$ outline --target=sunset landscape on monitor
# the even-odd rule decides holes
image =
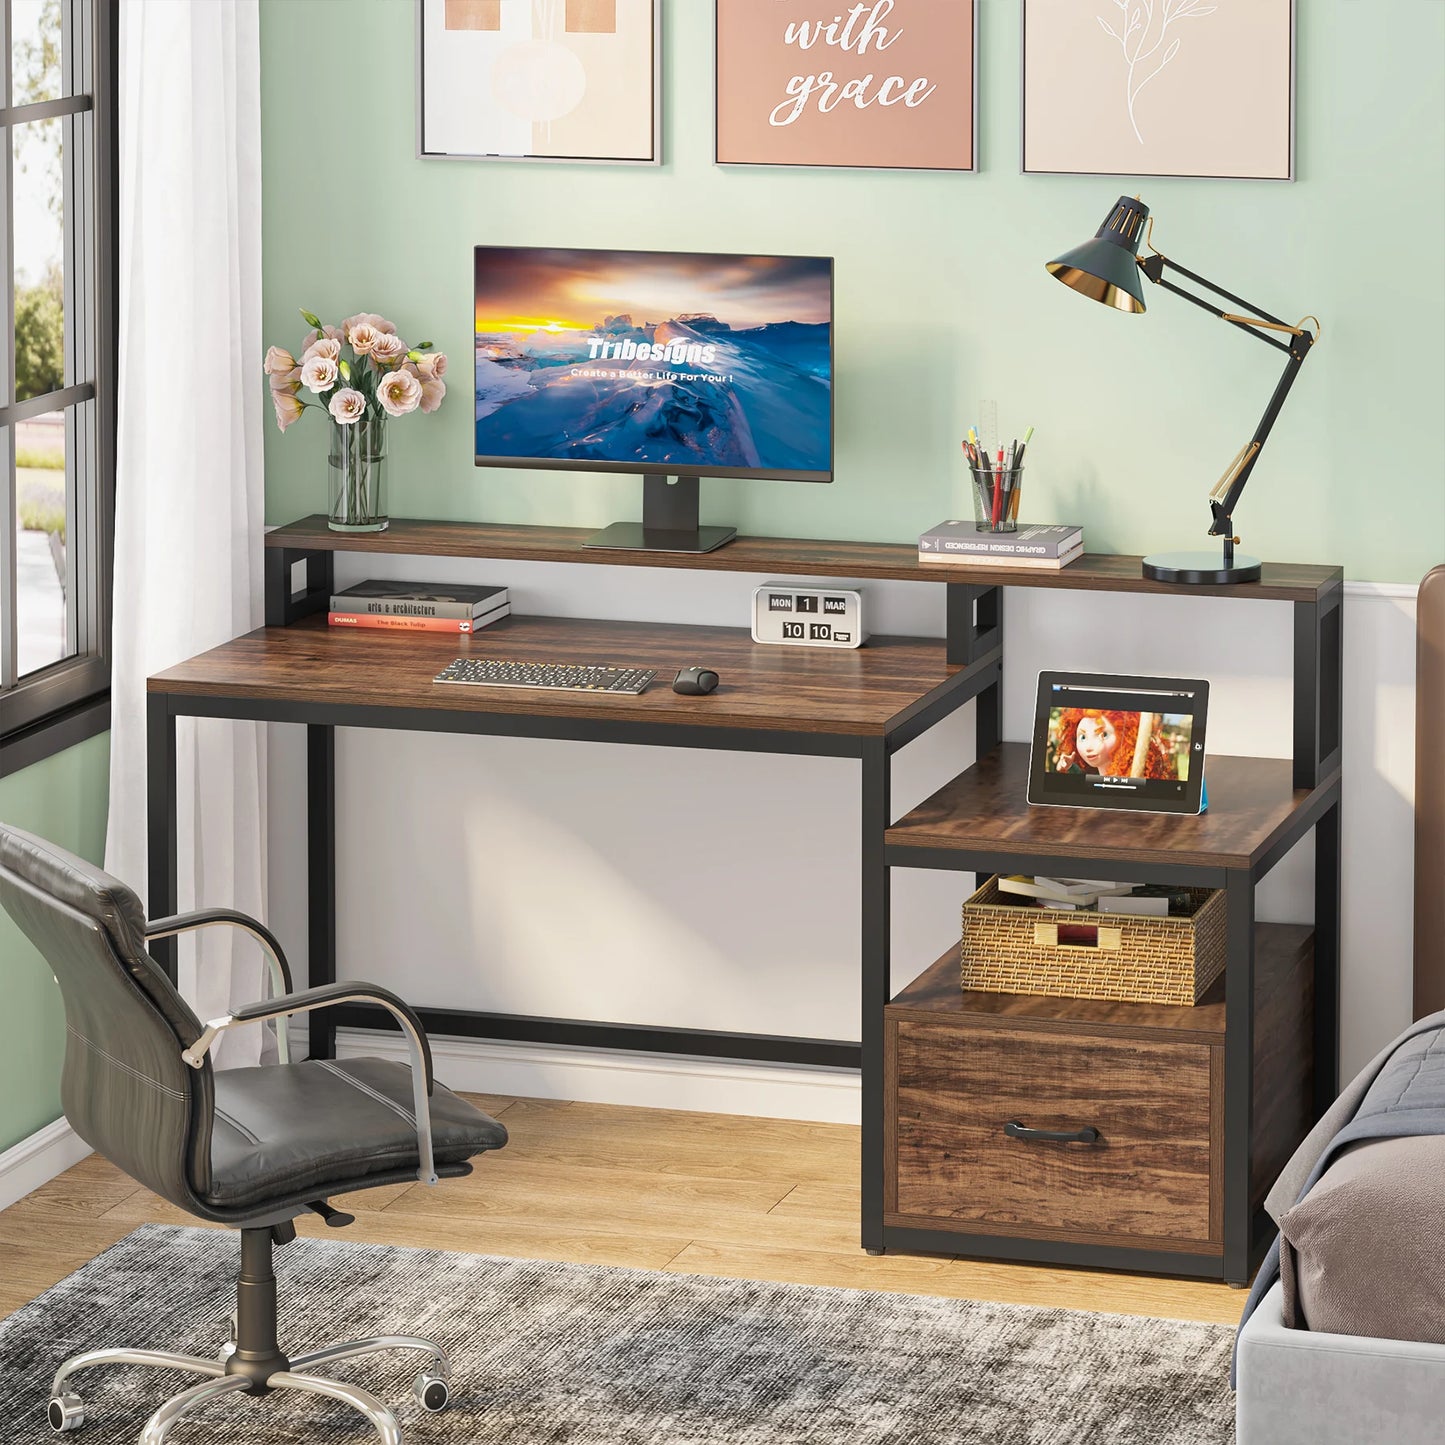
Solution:
[[[832,262],[828,259],[499,247],[477,247],[475,267],[476,460],[483,465],[527,464],[724,474],[753,473],[804,480],[832,479]]]

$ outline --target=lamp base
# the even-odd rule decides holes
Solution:
[[[1143,559],[1142,572],[1147,579],[1173,584],[1194,585],[1230,585],[1258,581],[1261,576],[1261,560],[1242,553],[1235,553],[1231,563],[1226,564],[1220,552],[1194,551],[1177,551],[1152,554]]]

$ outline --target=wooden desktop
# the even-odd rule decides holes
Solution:
[[[310,983],[336,978],[335,727],[355,726],[558,738],[856,758],[860,761],[862,1043],[420,1007],[421,1018],[436,1034],[862,1068],[862,1245],[873,1252],[898,1247],[1246,1279],[1267,1243],[1258,1182],[1334,1093],[1338,1021],[1341,575],[1339,569],[1267,563],[1260,583],[1191,592],[1290,603],[1294,614],[1294,759],[1210,759],[1211,811],[1201,819],[1120,814],[1082,826],[1064,810],[1030,810],[1023,800],[1022,750],[1001,740],[1004,586],[1172,594],[1180,589],[1143,578],[1138,558],[1086,556],[1059,572],[922,565],[913,546],[744,537],[713,553],[692,555],[588,551],[585,530],[397,520],[383,533],[338,534],[315,516],[266,535],[267,625],[148,679],[151,914],[175,911],[175,719],[189,715],[295,722],[307,726]],[[1223,997],[1162,1024],[1148,1006],[1092,1003],[962,994],[947,960],[920,961],[920,980],[891,998],[889,884],[892,867],[1083,871],[1128,880],[1194,882],[1227,889],[1230,939]],[[874,637],[856,652],[757,647],[744,630],[514,616],[474,637],[354,633],[325,627],[336,550],[933,583],[942,587],[944,638]],[[1128,1173],[1085,1164],[1076,1229],[1048,1226],[1049,1201],[959,1196],[959,1180],[931,1190],[927,1160],[899,1144],[900,1092],[919,1083],[896,1075],[898,1031],[924,1011],[985,1058],[1000,1041],[983,1037],[1006,1003],[1013,1021],[1004,1043],[1037,1066],[1040,1105],[1072,1094],[1067,1073],[1098,1053],[1099,1031],[1204,1051],[1175,1055],[1179,1068],[1137,1081],[1142,1105],[1192,1121],[1176,1157],[1189,1160],[1179,1210],[1127,1225]],[[505,658],[657,666],[660,680],[639,697],[439,687],[430,680],[448,660],[468,651]],[[975,698],[978,762],[903,819],[893,818],[889,783],[891,754]],[[1316,925],[1286,939],[1254,921],[1254,886],[1312,828],[1316,835]],[[311,1016],[312,1054],[331,1056],[338,1026],[383,1027],[370,1011],[349,1007]],[[931,1079],[927,1102],[945,1133],[976,1084],[958,1074]],[[708,697],[677,697],[666,684],[671,670],[697,662],[718,669],[723,685]],[[1170,1172],[1163,1153],[1149,1167]]]

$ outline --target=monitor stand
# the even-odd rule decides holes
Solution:
[[[736,528],[699,525],[699,480],[695,478],[670,478],[664,474],[645,474],[644,480],[643,522],[639,523],[615,523],[588,539],[584,545],[588,547],[675,553],[708,553],[736,537]]]

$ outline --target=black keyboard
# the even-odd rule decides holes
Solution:
[[[437,683],[516,688],[533,688],[637,695],[642,693],[656,676],[656,669],[624,668],[609,666],[519,662],[468,657],[456,659],[433,679]]]

